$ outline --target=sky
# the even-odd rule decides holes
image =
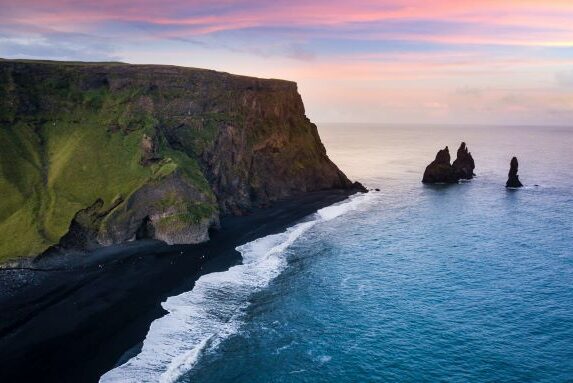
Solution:
[[[132,63],[167,64],[206,68],[266,78],[281,78],[296,81],[309,117],[316,122],[357,122],[380,123],[573,125],[573,0],[440,0],[424,1],[402,0],[317,0],[241,0],[140,0],[124,1],[102,0],[0,0],[0,57],[9,58],[97,61],[120,61]]]

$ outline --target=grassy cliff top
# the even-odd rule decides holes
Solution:
[[[238,80],[257,81],[262,81],[276,83],[277,85],[281,83],[285,86],[290,87],[294,86],[296,89],[296,82],[282,79],[268,78],[262,78],[251,76],[240,75],[208,69],[173,65],[157,64],[133,64],[121,62],[105,61],[98,62],[76,61],[35,60],[33,59],[9,59],[0,57],[0,64],[5,63],[33,65],[42,65],[53,66],[57,68],[69,67],[74,68],[81,68],[90,70],[109,69],[113,67],[122,68],[129,68],[135,71],[151,71],[157,73],[164,73],[172,71],[178,72],[182,74],[189,74],[194,72],[198,73],[211,74],[215,76],[223,76]]]

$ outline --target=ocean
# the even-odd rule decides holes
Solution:
[[[323,209],[283,232],[239,246],[244,262],[225,271],[201,276],[193,290],[167,299],[162,305],[169,313],[152,323],[140,353],[104,375],[101,382],[375,382],[379,381],[436,382],[573,382],[573,128],[543,127],[429,126],[346,124],[320,124],[319,132],[331,159],[352,179],[379,190],[353,196],[345,201]],[[448,145],[453,158],[461,141],[466,142],[476,162],[476,179],[455,185],[423,185],[420,181],[426,165],[433,160],[437,151]],[[504,188],[511,156],[519,157],[519,176],[525,187],[516,191]]]

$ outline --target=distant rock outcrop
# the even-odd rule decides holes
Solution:
[[[424,183],[456,183],[461,179],[471,180],[475,175],[473,172],[475,165],[474,160],[465,143],[466,142],[462,142],[457,152],[456,160],[450,165],[450,158],[449,149],[447,146],[438,152],[434,161],[427,166],[424,173],[422,181]]]
[[[506,183],[506,187],[511,188],[516,188],[521,187],[524,185],[520,182],[518,174],[518,161],[516,157],[513,157],[510,163],[510,169],[508,175],[508,179]]]
[[[364,185],[357,181],[356,181],[352,183],[352,188],[358,192],[367,193],[368,191],[368,190]]]
[[[459,179],[464,179],[468,180],[473,178],[476,175],[472,172],[475,168],[474,160],[465,143],[466,142],[462,142],[457,152],[457,157],[452,165]]]
[[[450,156],[449,149],[447,146],[443,149],[438,151],[435,160],[426,167],[422,181],[424,183],[458,183],[459,178],[455,170],[450,163]]]

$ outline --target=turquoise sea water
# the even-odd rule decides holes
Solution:
[[[247,382],[368,382],[372,381],[525,382],[573,382],[573,142],[573,129],[517,127],[450,127],[343,125],[320,125],[319,130],[330,156],[350,177],[379,190],[323,210],[284,233],[258,240],[239,249],[244,257],[243,265],[201,278],[193,291],[170,299],[163,305],[171,313],[153,323],[140,355],[104,376],[103,381]],[[420,181],[424,169],[438,150],[449,144],[452,156],[462,140],[466,141],[476,161],[476,179],[452,186],[424,186]],[[519,157],[521,181],[527,186],[519,191],[504,189],[511,156]]]

